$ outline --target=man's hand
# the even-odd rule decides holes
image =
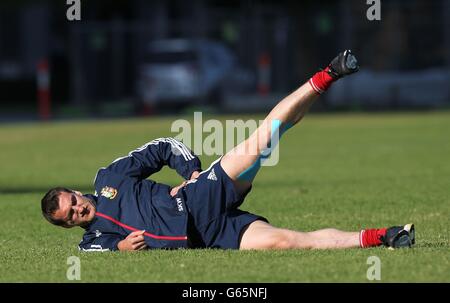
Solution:
[[[184,181],[178,186],[172,188],[170,194],[173,197],[177,194],[179,190],[187,184],[187,181]],[[191,175],[190,180],[192,180],[198,178],[200,171],[194,171]]]
[[[121,251],[129,251],[142,250],[146,248],[147,248],[147,246],[144,240],[144,235],[145,230],[141,230],[143,231],[136,231],[131,233],[123,240],[118,243],[118,249]]]
[[[190,180],[192,180],[198,178],[198,177],[200,173],[200,171],[194,171],[191,175]]]
[[[173,197],[178,193],[179,189],[180,189],[186,185],[187,181],[184,181],[183,183],[178,186],[172,188],[170,192],[170,195]]]

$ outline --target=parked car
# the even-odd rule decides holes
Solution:
[[[218,104],[222,100],[221,83],[232,69],[235,62],[235,58],[230,50],[222,44],[217,42],[206,40],[172,39],[152,41],[146,51],[144,60],[139,68],[138,83],[138,95],[141,102],[147,105],[154,106],[165,104],[177,105],[191,103],[205,103]]]

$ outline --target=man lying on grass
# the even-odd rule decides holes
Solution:
[[[49,190],[42,200],[42,211],[45,218],[53,224],[68,228],[78,226],[86,230],[79,248],[85,251],[126,250],[141,250],[151,248],[211,248],[234,249],[321,249],[364,247],[384,245],[391,248],[410,247],[415,242],[413,224],[386,228],[347,232],[334,229],[325,229],[309,232],[301,232],[271,226],[265,218],[239,209],[250,189],[261,164],[268,157],[282,133],[299,122],[319,95],[326,91],[333,82],[344,76],[359,71],[355,56],[348,50],[341,53],[323,70],[318,72],[307,82],[277,104],[254,133],[246,140],[211,164],[207,170],[202,171],[200,161],[184,144],[171,138],[156,139],[118,159],[108,166],[99,170],[94,182],[95,195],[86,194],[60,187]],[[175,170],[188,181],[175,188],[146,179],[166,164]]]

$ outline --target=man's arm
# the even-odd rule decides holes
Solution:
[[[136,231],[131,233],[125,238],[119,235],[103,234],[100,233],[98,236],[93,234],[85,234],[82,240],[79,245],[79,251],[92,252],[117,251],[117,250],[124,251],[142,250],[148,248],[144,240],[144,230],[141,231]]]
[[[195,172],[201,171],[201,163],[198,157],[191,152],[190,149],[181,142],[172,138],[161,138],[152,141],[135,150],[130,152],[127,156],[116,159],[113,163],[105,169],[121,174],[142,179],[149,177],[152,174],[160,171],[163,166],[167,165],[171,168],[176,170],[178,174],[187,180],[191,179]]]
[[[99,233],[98,235],[89,233],[84,235],[82,240],[78,246],[80,251],[92,252],[97,251],[97,252],[110,251],[115,251],[119,249],[118,246],[119,242],[124,238],[118,235],[108,234],[103,234]]]

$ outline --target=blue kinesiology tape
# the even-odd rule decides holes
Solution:
[[[239,175],[237,179],[241,181],[247,181],[251,182],[253,181],[263,162],[270,157],[272,150],[277,146],[278,142],[281,137],[288,129],[292,127],[292,123],[287,123],[282,126],[281,120],[276,119],[272,120],[271,127],[271,138],[269,143],[269,147],[263,150],[254,163]]]

